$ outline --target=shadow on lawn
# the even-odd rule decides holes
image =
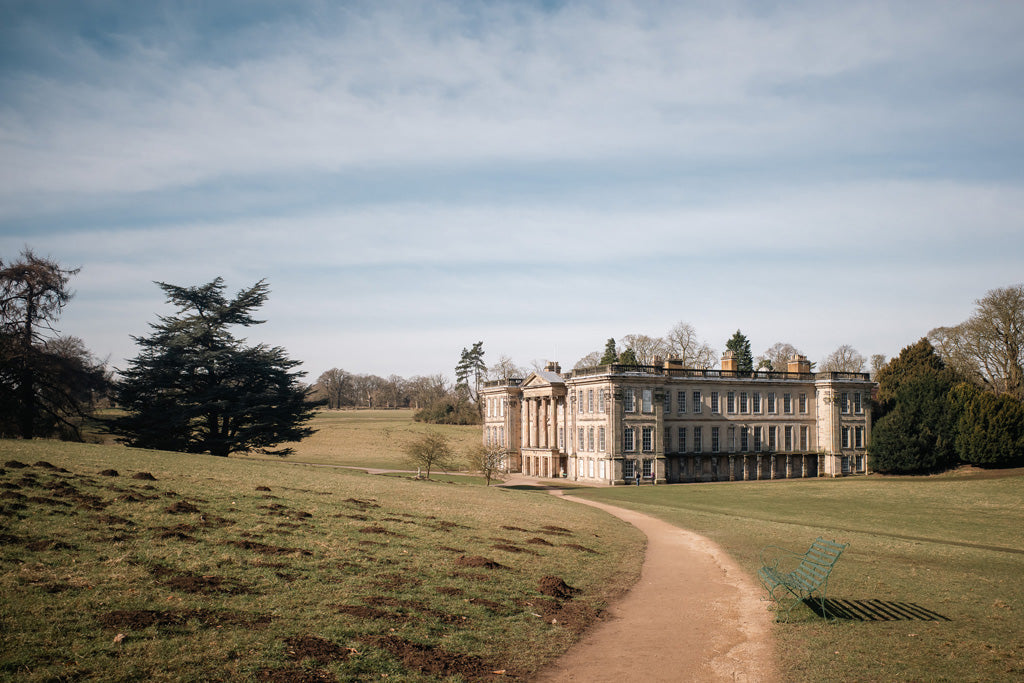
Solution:
[[[952,621],[950,618],[928,609],[912,603],[881,600],[865,600],[825,599],[824,611],[818,600],[805,600],[804,603],[818,615],[825,618],[858,621]]]
[[[536,491],[547,491],[558,490],[569,491],[580,488],[580,487],[561,485],[524,484],[516,484],[512,485],[501,485],[501,487],[513,490]]]

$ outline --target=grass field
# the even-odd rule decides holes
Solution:
[[[477,680],[497,671],[523,677],[568,647],[597,611],[636,579],[644,539],[634,529],[597,511],[537,493],[365,474],[355,471],[250,459],[164,453],[101,445],[0,441],[0,679],[24,681],[78,680]]]
[[[583,624],[637,575],[643,541],[634,530],[594,510],[535,492],[486,489],[478,477],[441,475],[431,482],[294,464],[298,462],[405,469],[401,445],[428,426],[413,423],[409,411],[320,412],[314,424],[320,431],[288,459],[220,458],[46,442],[0,441],[0,463],[15,461],[29,466],[0,465],[0,577],[1,677],[12,680],[112,679],[413,680],[476,679],[498,670],[524,677],[570,644]],[[863,478],[574,489],[572,493],[637,509],[712,538],[755,577],[761,548],[770,543],[802,551],[818,535],[850,543],[833,574],[829,594],[842,618],[827,623],[802,605],[774,629],[785,680],[1004,681],[1024,678],[1024,471],[915,478]],[[443,427],[461,452],[479,439],[479,428]],[[665,647],[686,636],[683,616],[678,634],[666,634]],[[560,581],[578,590],[570,599]]]
[[[311,424],[318,432],[299,443],[282,445],[295,447],[296,453],[289,460],[313,463],[389,469],[405,469],[409,467],[403,451],[404,446],[426,430],[438,431],[448,436],[452,447],[460,457],[464,456],[472,445],[480,443],[481,426],[430,425],[412,421],[413,410],[356,410],[334,411],[323,410],[318,413]]]
[[[1024,678],[1024,479],[1020,471],[999,477],[864,478],[587,489],[574,494],[639,510],[714,539],[755,578],[761,549],[769,543],[803,552],[818,535],[850,544],[830,578],[829,593],[834,610],[846,617],[826,623],[807,607],[799,604],[787,622],[774,626],[785,680],[930,681],[1006,681]]]

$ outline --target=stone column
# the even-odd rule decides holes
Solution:
[[[542,397],[539,401],[538,429],[539,443],[540,448],[548,448],[548,427],[549,399]]]
[[[547,431],[547,449],[555,450],[556,446],[555,429],[557,418],[557,405],[555,397],[547,398],[548,408],[548,419],[546,427]]]
[[[530,448],[537,448],[538,444],[537,421],[537,402],[535,398],[531,398],[529,411],[530,413]]]

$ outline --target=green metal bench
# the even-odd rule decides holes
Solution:
[[[761,552],[761,567],[758,572],[759,579],[773,601],[778,615],[784,606],[787,617],[795,605],[816,595],[823,615],[827,614],[825,604],[828,580],[834,566],[848,545],[826,540],[818,537],[804,554],[800,554],[775,546],[766,546]],[[765,556],[773,556],[770,560]]]

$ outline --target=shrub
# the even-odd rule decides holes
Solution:
[[[963,461],[982,467],[1012,467],[1024,465],[1024,403],[1010,395],[996,395],[962,383],[951,392],[951,399],[960,406],[959,418],[957,422],[956,449],[959,456]]]
[[[475,425],[481,423],[481,418],[478,410],[466,400],[455,400],[451,398],[443,398],[414,413],[414,420],[421,422],[432,424],[463,425]]]
[[[957,411],[949,395],[953,383],[951,375],[943,371],[924,370],[903,381],[893,397],[893,408],[874,425],[869,453],[873,470],[886,473],[918,473],[939,471],[953,466],[957,460],[955,445]]]

